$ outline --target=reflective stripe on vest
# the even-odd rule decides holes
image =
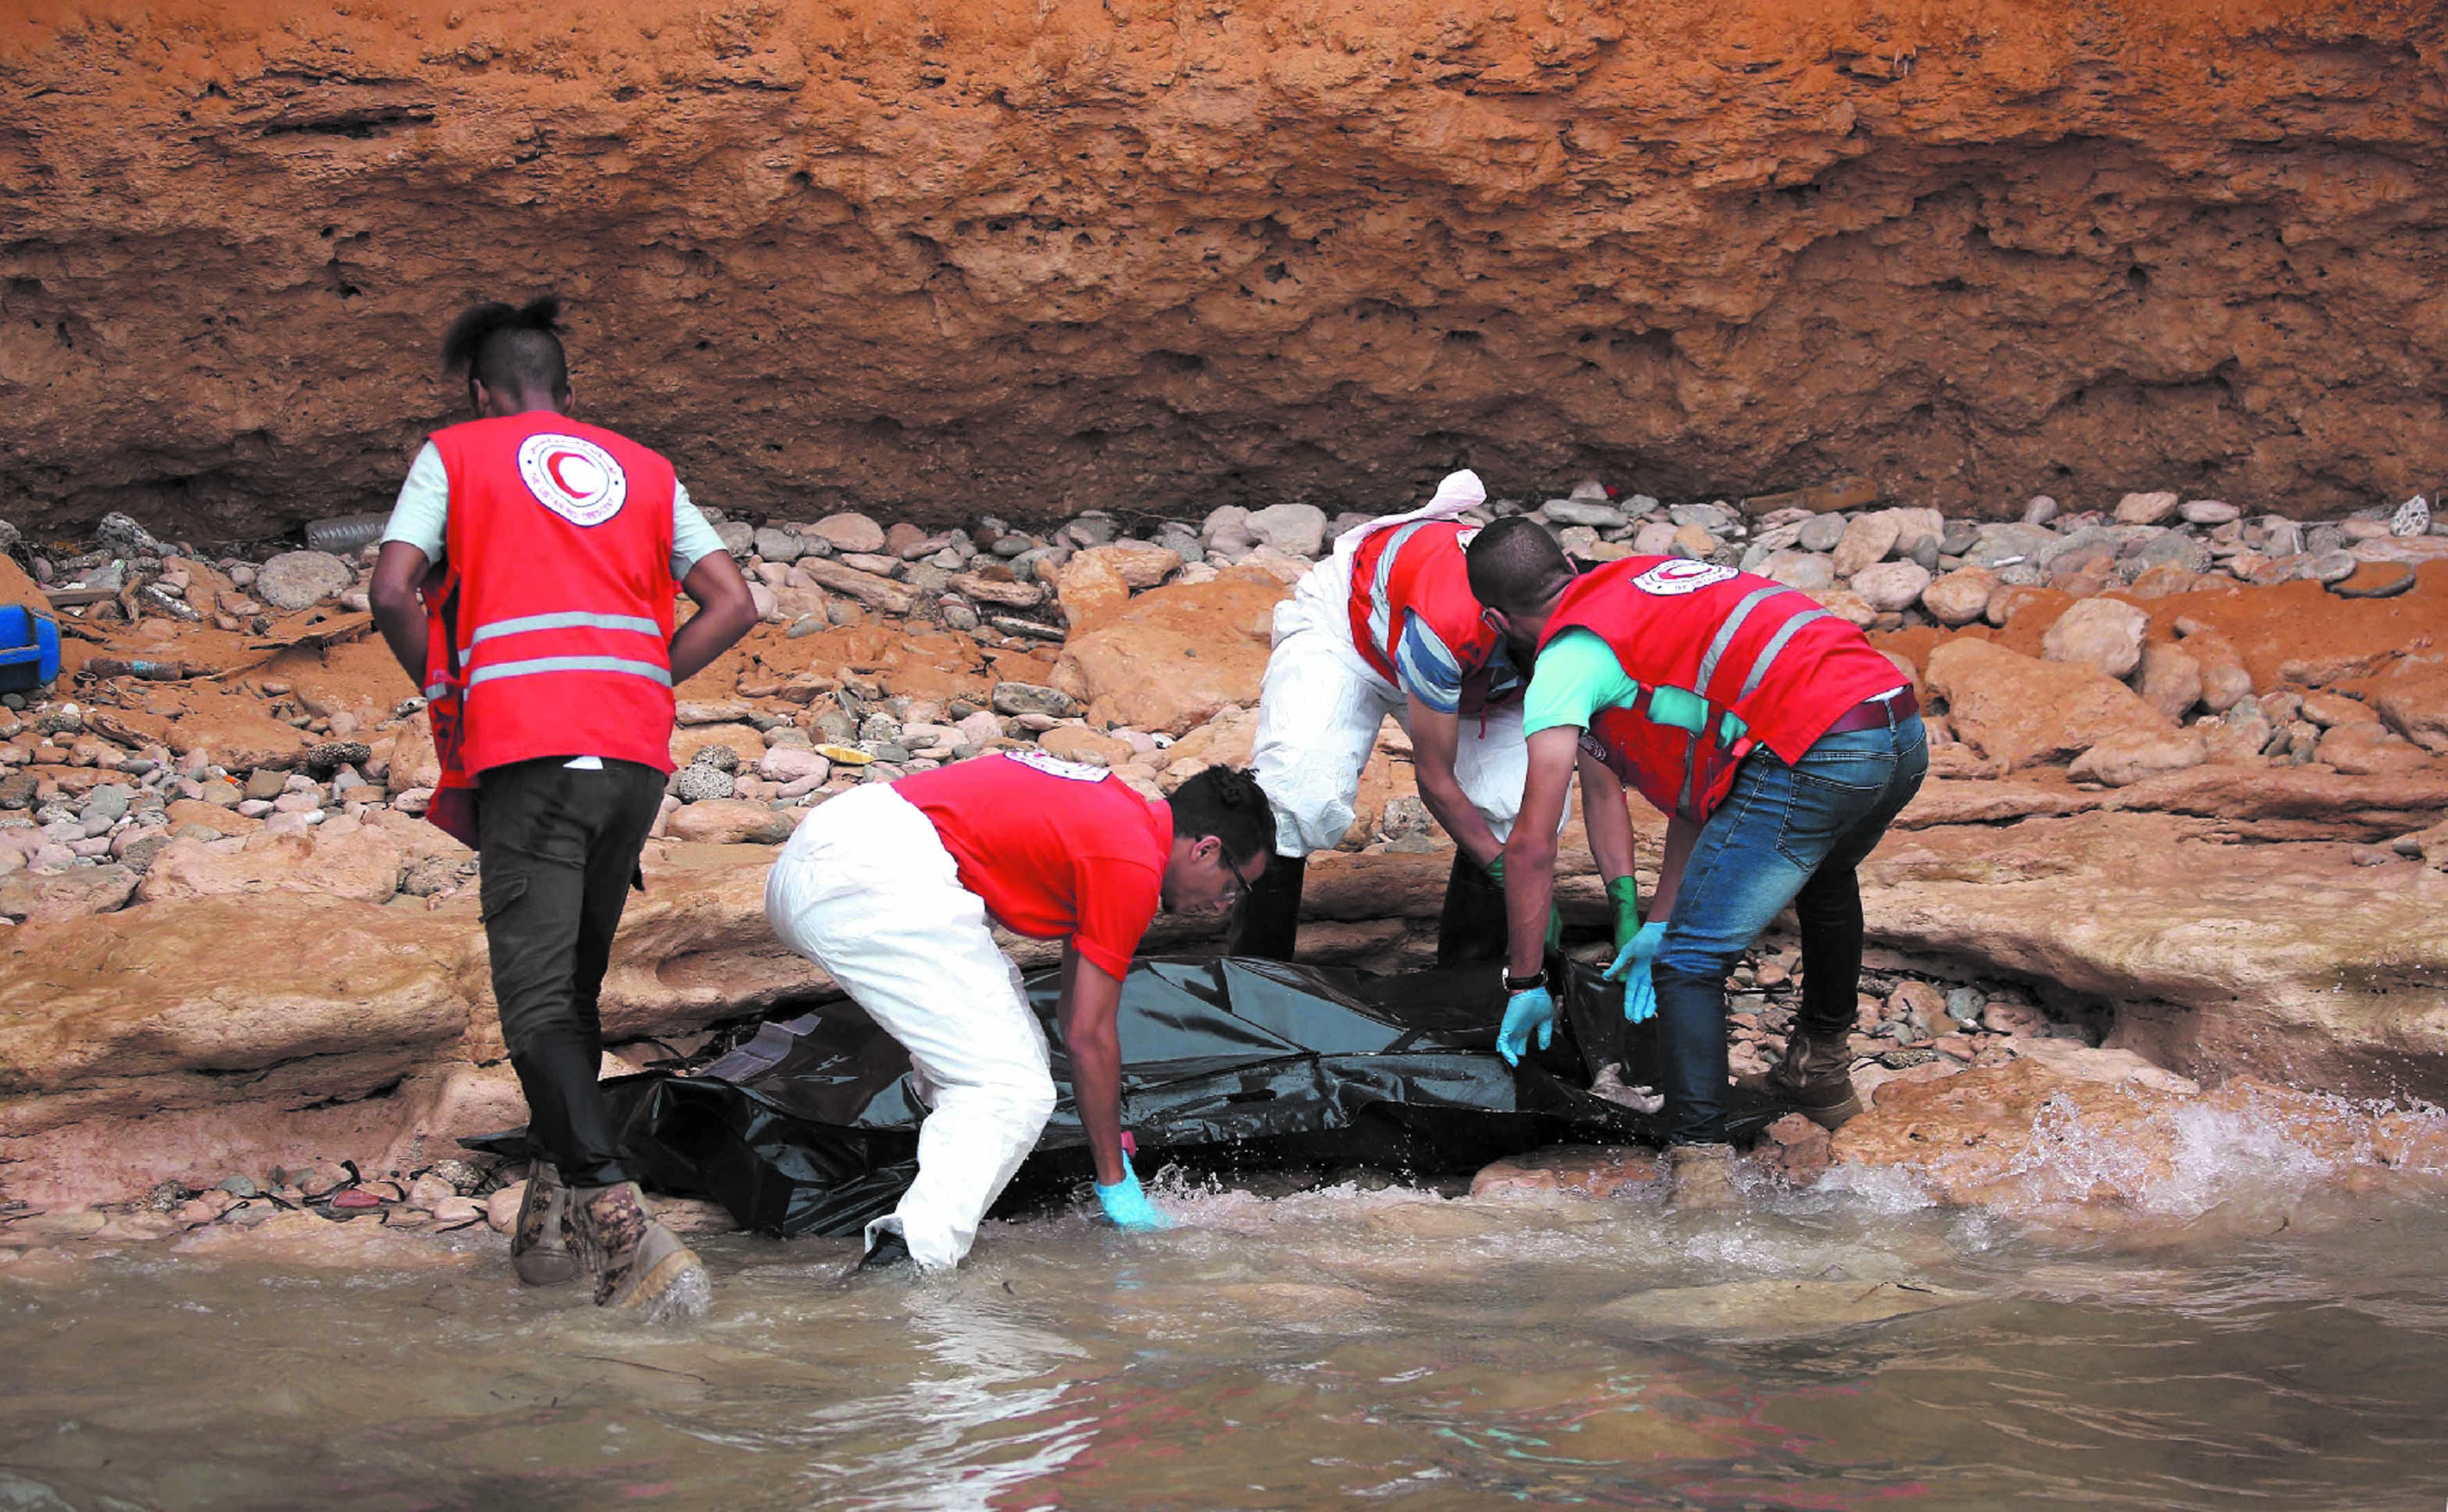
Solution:
[[[1397,558],[1405,544],[1430,520],[1418,520],[1398,527],[1381,551],[1374,569],[1370,590],[1370,608],[1368,621],[1372,643],[1391,665],[1395,662],[1388,595],[1392,571]]]
[[[607,656],[565,655],[500,663],[477,669],[466,679],[469,688],[496,679],[548,673],[580,671],[622,673],[643,677],[669,689],[673,684],[669,669],[650,662]]]
[[[564,629],[597,629],[641,633],[661,638],[661,629],[655,620],[641,616],[602,614],[583,612],[562,612],[524,616],[492,622],[477,629],[469,639],[469,646],[499,636]]]

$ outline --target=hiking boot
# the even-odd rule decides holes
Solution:
[[[1815,1031],[1797,1029],[1790,1037],[1784,1058],[1767,1071],[1738,1079],[1736,1087],[1792,1107],[1822,1126],[1832,1131],[1863,1109],[1848,1073],[1851,1061],[1847,1030]]]
[[[580,1265],[570,1237],[570,1192],[550,1162],[533,1161],[511,1237],[510,1253],[516,1276],[524,1285],[543,1287],[564,1284],[576,1278]]]
[[[1674,1145],[1672,1149],[1672,1188],[1665,1206],[1671,1212],[1698,1212],[1721,1210],[1742,1206],[1743,1199],[1731,1181],[1731,1170],[1735,1158],[1731,1144],[1719,1143]]]
[[[595,1303],[647,1324],[702,1316],[711,1305],[711,1282],[698,1256],[654,1218],[635,1181],[575,1191],[573,1226],[582,1253],[597,1278]]]

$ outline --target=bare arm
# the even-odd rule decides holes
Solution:
[[[376,625],[392,654],[421,692],[427,669],[428,621],[418,587],[430,571],[429,559],[420,548],[395,539],[382,544],[369,586],[370,608]]]
[[[699,612],[675,633],[668,649],[674,685],[683,682],[715,661],[757,623],[758,616],[753,596],[734,558],[725,551],[711,551],[691,567],[680,587],[697,605]]]
[[[1594,858],[1603,881],[1635,875],[1635,842],[1625,791],[1619,780],[1602,762],[1583,751],[1578,758],[1585,827]]]
[[[1122,983],[1099,966],[1080,955],[1074,945],[1065,942],[1057,1019],[1070,1057],[1073,1100],[1091,1148],[1099,1184],[1109,1186],[1122,1180],[1127,1168],[1122,1148],[1119,1114],[1119,1054],[1116,1022]]]
[[[1660,921],[1670,917],[1679,889],[1679,881],[1701,828],[1679,816],[1670,816],[1658,885],[1646,917]]]
[[[1528,763],[1522,802],[1503,850],[1509,946],[1508,969],[1515,976],[1525,976],[1541,970],[1548,917],[1552,903],[1557,841],[1578,752],[1579,729],[1559,726],[1537,732],[1527,740]]]
[[[1415,776],[1421,799],[1437,822],[1471,860],[1483,868],[1504,851],[1502,843],[1463,792],[1454,772],[1461,727],[1458,715],[1429,709],[1417,696],[1408,697],[1406,726],[1414,746]]]

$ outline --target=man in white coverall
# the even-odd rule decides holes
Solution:
[[[1526,772],[1520,697],[1524,682],[1468,586],[1464,551],[1477,527],[1457,518],[1486,500],[1477,474],[1463,469],[1445,476],[1426,506],[1348,531],[1274,612],[1272,653],[1264,677],[1251,768],[1275,813],[1277,860],[1251,893],[1229,945],[1232,954],[1287,960],[1293,954],[1307,856],[1338,846],[1353,820],[1360,779],[1386,715],[1396,714],[1412,739],[1419,797],[1458,847],[1441,917],[1438,960],[1441,967],[1496,960],[1505,950],[1501,855],[1521,798]]]
[[[817,963],[908,1051],[928,1113],[920,1127],[917,1178],[893,1213],[868,1224],[865,1265],[908,1257],[924,1270],[954,1266],[969,1249],[982,1218],[1034,1145],[1056,1103],[1045,1038],[1012,963],[994,943],[990,921],[1031,938],[1064,938],[1058,1019],[1070,1056],[1073,1096],[1094,1158],[1099,1203],[1118,1227],[1143,1232],[1171,1226],[1142,1193],[1122,1148],[1117,1015],[1123,975],[1154,914],[1227,912],[1264,868],[1275,839],[1266,800],[1245,772],[1212,766],[1186,781],[1169,802],[1145,799],[1110,772],[1032,752],[989,755],[849,792],[827,802],[800,825],[768,876],[765,914],[782,942]]]

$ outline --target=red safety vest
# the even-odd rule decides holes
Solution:
[[[1372,528],[1353,555],[1349,622],[1355,647],[1367,664],[1388,682],[1400,686],[1395,654],[1406,614],[1418,614],[1456,657],[1463,674],[1460,713],[1482,714],[1491,702],[1492,660],[1501,646],[1501,635],[1486,623],[1483,608],[1472,594],[1467,579],[1464,548],[1478,527],[1448,520],[1427,520]]]
[[[1904,682],[1903,675],[1855,629],[1804,594],[1770,579],[1715,564],[1663,557],[1634,557],[1585,573],[1564,593],[1545,625],[1541,649],[1567,629],[1583,628],[1602,636],[1640,692],[1634,706],[1600,709],[1581,744],[1662,812],[1703,823],[1731,788],[1740,761],[1762,742],[1790,765],[1846,710]]]
[[[597,755],[668,770],[674,703],[668,656],[676,585],[671,576],[676,478],[666,459],[613,432],[545,410],[449,426],[432,435],[449,487],[444,559],[423,589],[430,621],[426,697],[444,775],[428,818],[473,846],[472,789],[487,769],[540,757]]]

